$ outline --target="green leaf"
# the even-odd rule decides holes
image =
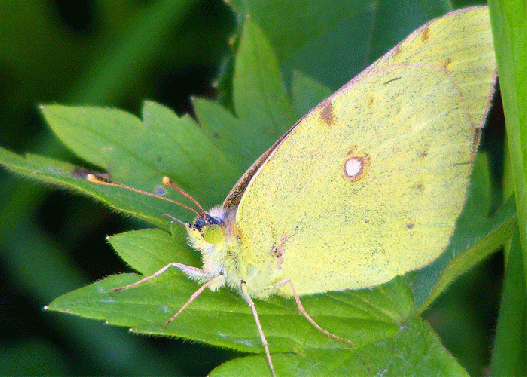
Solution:
[[[292,85],[292,95],[294,107],[298,118],[300,118],[306,114],[310,110],[323,100],[332,94],[331,90],[310,77],[304,76],[297,73],[294,75]]]
[[[527,20],[525,16],[526,2],[522,0],[512,3],[495,0],[490,2],[491,19],[495,44],[503,106],[505,117],[509,151],[512,168],[512,182],[520,224],[527,224],[527,109],[525,105],[527,101],[527,71],[525,63],[527,59]],[[522,248],[526,254],[527,246],[527,231],[525,226],[519,226]]]
[[[293,0],[262,1],[233,0],[229,2],[242,21],[247,17],[262,27],[276,53],[287,85],[296,70],[315,78],[335,91],[418,27],[434,17],[438,17],[452,10],[452,3],[444,1],[379,1],[359,0],[353,1],[343,0],[315,1]]]
[[[175,268],[150,281],[133,288],[118,292],[108,292],[112,288],[122,287],[138,280],[136,274],[125,274],[112,276],[89,286],[61,296],[48,306],[50,310],[67,312],[89,318],[103,319],[113,324],[131,327],[137,332],[188,338],[244,351],[261,352],[261,345],[250,309],[240,296],[228,289],[222,289],[217,292],[206,291],[173,322],[167,326],[163,325],[189,298],[199,286]],[[410,316],[412,305],[411,291],[404,279],[400,278],[384,286],[371,290],[342,292],[306,297],[303,301],[304,306],[313,317],[330,330],[352,339],[358,348],[375,340],[383,339],[388,333],[395,334],[403,322]],[[256,301],[258,312],[273,352],[283,352],[308,348],[349,349],[346,344],[331,339],[320,333],[299,313],[294,301],[278,297],[273,297],[264,301]],[[166,262],[188,262],[189,258],[174,252],[174,246],[169,253],[165,249],[170,242],[167,238],[163,242],[153,243],[147,230],[119,234],[119,245],[132,244],[140,245],[139,249],[154,261],[150,263],[131,263],[132,258],[120,253],[134,268],[143,267],[150,272]]]
[[[226,109],[217,103],[204,99],[193,99],[194,110],[200,125],[215,145],[227,155],[232,162],[242,168],[246,168],[249,161],[255,160],[258,156],[259,151],[264,151],[266,146],[262,145],[257,128],[248,126],[243,122],[236,118]],[[236,140],[245,140],[246,142],[240,143]]]
[[[411,320],[412,294],[406,281],[401,277],[387,284],[370,290],[341,292],[305,297],[302,303],[315,320],[330,331],[354,341],[353,349],[318,332],[299,313],[293,301],[278,297],[273,297],[264,301],[256,301],[257,309],[272,352],[292,352],[298,356],[287,357],[283,364],[279,356],[276,360],[277,371],[284,373],[300,364],[307,368],[313,363],[323,368],[350,371],[377,370],[400,358],[402,354],[412,354],[411,358],[405,360],[403,364],[407,366],[420,365],[424,358],[429,361],[421,365],[424,371],[441,363],[446,369],[462,370],[440,345],[428,326]],[[244,300],[226,288],[216,292],[206,291],[174,321],[166,327],[162,324],[175,313],[198,287],[196,283],[190,281],[177,270],[160,275],[156,278],[137,287],[119,292],[108,292],[112,288],[120,287],[138,280],[134,274],[124,274],[110,277],[86,287],[64,295],[54,301],[48,306],[49,310],[66,312],[84,317],[104,320],[111,324],[131,327],[133,332],[180,337],[201,341],[205,339],[207,343],[248,352],[261,352],[261,346],[250,310]],[[159,253],[158,259],[165,253],[165,243],[145,242],[141,250],[150,256]],[[260,355],[260,361],[250,368],[259,368],[261,373],[267,373],[268,367],[264,357]],[[137,232],[121,234],[119,238],[137,237]],[[334,358],[337,354],[342,362],[335,365]],[[178,257],[172,257],[170,261],[179,261]]]
[[[289,375],[316,376],[361,375],[397,375],[404,374],[409,371],[416,375],[450,375],[463,376],[467,374],[444,348],[429,326],[424,321],[417,319],[412,319],[394,335],[379,341],[373,342],[362,348],[351,352],[337,349],[312,352],[308,351],[302,354],[280,354],[273,357],[278,374]],[[214,370],[211,376],[237,375],[242,376],[261,375],[269,372],[264,357],[252,356],[237,359],[222,365]]]
[[[527,274],[527,232],[525,224],[527,223],[527,106],[527,71],[525,62],[527,58],[527,22],[526,15],[527,3],[523,0],[508,2],[492,0],[489,5],[498,69],[503,106],[506,123],[508,164],[504,182],[505,191],[509,194],[513,194],[517,212],[517,231],[513,237],[511,246],[507,248],[507,266],[496,336],[491,368],[493,375],[525,375],[527,368],[526,320]]]
[[[90,196],[109,205],[114,208],[141,219],[157,226],[168,229],[170,220],[159,216],[163,214],[174,213],[174,204],[162,201],[158,199],[139,194],[116,187],[105,186],[92,183],[84,179],[85,170],[67,163],[40,156],[28,154],[24,158],[0,147],[0,161],[6,167],[20,174],[49,183],[55,184]],[[156,186],[160,187],[161,181]],[[151,187],[156,187],[154,182]]]
[[[524,293],[526,288],[523,268],[525,264],[519,240],[519,232],[516,228],[510,250],[503,291],[502,301],[500,306],[500,310],[498,326],[496,330],[496,340],[491,365],[491,375],[498,376],[502,375],[519,376],[527,374],[527,345],[525,339],[525,335],[527,331],[527,301]]]
[[[108,237],[108,241],[123,260],[132,268],[147,276],[152,274],[168,264],[176,260],[186,265],[199,266],[200,262],[200,254],[186,244],[186,232],[183,227],[179,226],[172,227],[173,235],[158,229],[147,229],[122,233]]]
[[[248,19],[244,26],[239,49],[237,56],[233,81],[233,88],[234,110],[239,119],[245,122],[247,126],[265,132],[259,137],[267,145],[271,145],[288,130],[295,121],[293,111],[286,93],[285,86],[282,80],[277,60],[273,50],[266,36],[255,23]]]
[[[151,193],[157,193],[163,176],[167,175],[193,196],[199,198],[205,207],[212,207],[222,200],[244,170],[228,159],[206,136],[195,122],[189,116],[179,117],[166,107],[150,102],[145,102],[143,109],[143,121],[121,110],[90,107],[70,107],[55,105],[42,106],[43,113],[52,128],[69,147],[86,160],[103,168],[110,173],[110,179]],[[172,205],[169,210],[157,214],[169,213],[179,217],[184,211]],[[107,203],[127,212],[132,212],[121,205],[104,199]],[[182,196],[170,191],[167,196],[180,201]],[[132,193],[119,194],[128,197],[141,197]],[[201,177],[207,177],[207,185],[201,184]],[[123,192],[121,188],[112,188],[112,192]],[[209,184],[218,189],[214,191],[208,190]]]
[[[46,121],[52,129],[71,150],[90,163],[110,169],[117,179],[122,179],[130,169],[130,165],[134,164],[140,169],[149,169],[148,162],[141,159],[133,152],[135,141],[134,135],[142,130],[142,124],[141,120],[129,113],[118,109],[113,109],[90,107],[70,107],[58,105],[42,105],[41,110]],[[128,144],[117,148],[122,143]]]

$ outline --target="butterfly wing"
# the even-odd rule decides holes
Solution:
[[[435,55],[427,43],[437,44],[436,37],[447,38],[432,23],[424,26],[371,67],[314,109],[298,122],[273,150],[249,182],[237,209],[236,224],[246,264],[270,263],[280,253],[280,262],[273,265],[281,271],[270,284],[289,277],[300,294],[367,287],[383,283],[398,275],[425,265],[437,258],[447,246],[457,218],[463,207],[482,120],[486,111],[496,75],[487,8],[475,8],[474,28],[456,26],[464,33],[455,42],[443,40],[439,54]],[[262,270],[263,276],[253,276],[258,288],[269,274]],[[415,51],[405,58],[405,50]],[[251,292],[258,297],[260,287]],[[482,28],[487,34],[476,34]],[[287,295],[287,286],[280,292]]]

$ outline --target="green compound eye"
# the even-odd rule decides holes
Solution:
[[[213,244],[217,244],[224,240],[224,233],[221,226],[217,224],[213,224],[203,228],[203,232],[202,232],[204,240],[208,243]]]

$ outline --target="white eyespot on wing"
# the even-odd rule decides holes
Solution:
[[[345,173],[347,177],[352,178],[357,178],[362,173],[364,165],[362,159],[357,157],[352,157],[354,158],[348,159],[345,163]]]

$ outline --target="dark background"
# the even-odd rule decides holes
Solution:
[[[87,166],[66,149],[47,127],[38,111],[39,103],[82,104],[118,107],[139,115],[143,100],[152,99],[173,109],[179,114],[192,113],[189,96],[196,95],[214,98],[213,82],[232,53],[228,40],[236,28],[235,16],[224,2],[211,0],[170,2],[144,1],[24,1],[3,1],[0,11],[0,146],[18,153],[35,153]],[[44,311],[43,306],[62,294],[109,275],[128,270],[105,241],[105,236],[142,227],[141,223],[122,216],[88,198],[17,176],[1,167],[0,172],[0,341],[0,374],[147,375],[203,375],[220,362],[236,355],[228,351],[179,340],[133,335],[127,329],[106,326],[102,323]],[[426,315],[447,347],[472,374],[483,374],[489,360],[501,286],[502,254],[496,254],[491,260],[458,280],[449,293],[441,298]],[[144,33],[144,37],[131,38],[135,31]]]

